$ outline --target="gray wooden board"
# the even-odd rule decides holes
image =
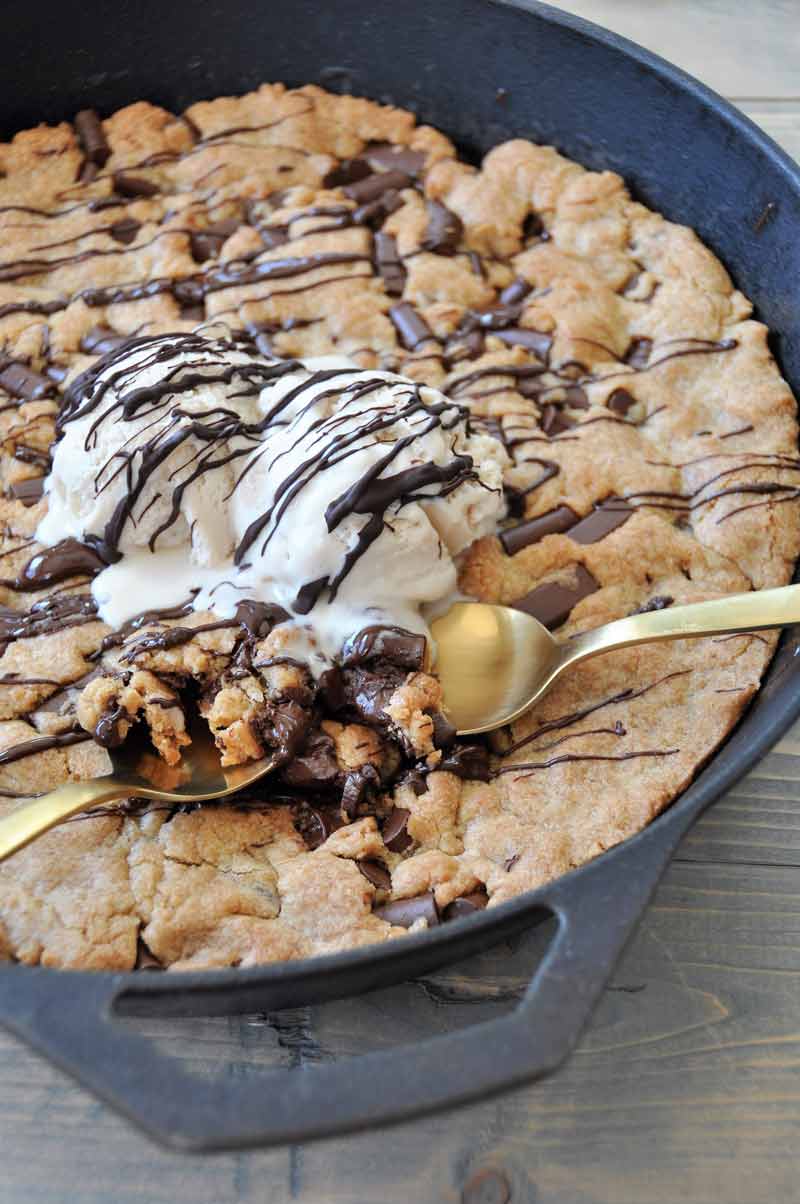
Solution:
[[[288,1150],[202,1157],[162,1152],[28,1049],[0,1031],[0,1204],[163,1204],[225,1204],[229,1201],[322,1204],[546,1204],[771,1204],[800,1200],[796,1152],[800,1138],[800,726],[705,816],[684,841],[571,1062],[550,1080],[484,1103],[387,1130]],[[501,948],[425,980],[354,1000],[289,1014],[192,1021],[137,1021],[136,1025],[179,1059],[207,1074],[247,1075],[273,1062],[346,1056],[393,1041],[400,1043],[477,1021],[511,1006],[528,979],[539,940],[534,934],[515,949]],[[800,3],[792,0],[586,0],[561,6],[622,32],[677,62],[729,96],[793,154],[800,159]]]

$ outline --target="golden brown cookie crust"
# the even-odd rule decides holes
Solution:
[[[182,712],[165,706],[177,681],[214,682],[227,671],[236,640],[229,631],[202,632],[180,647],[137,651],[125,685],[90,676],[107,629],[84,605],[89,579],[74,576],[43,589],[19,589],[46,501],[36,501],[36,481],[46,472],[61,392],[110,337],[188,330],[204,319],[221,318],[279,356],[350,355],[360,366],[392,369],[442,389],[472,409],[475,423],[503,440],[515,464],[507,473],[519,523],[568,506],[576,522],[610,498],[625,498],[625,520],[596,542],[580,542],[566,525],[510,554],[499,538],[481,539],[464,559],[461,589],[485,600],[513,603],[545,583],[588,573],[596,587],[571,609],[559,639],[650,605],[669,605],[788,582],[800,548],[796,407],[748,302],[692,231],[666,221],[633,200],[616,174],[588,172],[551,149],[516,140],[492,149],[479,168],[460,162],[448,140],[403,111],[319,90],[266,84],[251,94],[198,103],[180,118],[142,101],[101,122],[109,157],[93,163],[70,123],[24,131],[0,148],[0,340],[0,600],[4,610],[0,678],[0,786],[3,811],[63,780],[103,773],[107,754],[79,733],[111,705],[150,719],[164,755],[177,756],[183,736]],[[588,860],[643,827],[682,789],[729,731],[759,683],[775,640],[756,635],[636,648],[581,665],[509,732],[496,735],[491,781],[466,780],[447,770],[430,723],[439,687],[425,674],[410,675],[387,704],[390,721],[422,768],[416,778],[384,789],[372,811],[333,827],[317,811],[262,799],[183,812],[157,806],[75,817],[0,867],[0,952],[7,958],[62,967],[128,969],[143,946],[167,967],[230,966],[309,956],[391,938],[427,921],[390,908],[409,898],[429,920],[464,896],[497,904]],[[301,672],[271,669],[229,682],[203,705],[230,761],[261,754],[249,719],[255,709],[307,688]],[[342,775],[372,769],[391,783],[397,748],[368,725],[327,720],[321,729],[331,762]],[[385,143],[408,153],[394,187],[366,198],[353,159],[380,173],[393,166],[368,160]],[[247,282],[243,268],[292,258],[303,271]],[[107,671],[140,639],[171,623],[145,627],[103,658]],[[42,751],[18,751],[45,736],[63,740]],[[230,282],[205,288],[223,266]],[[199,627],[209,615],[176,620]]]

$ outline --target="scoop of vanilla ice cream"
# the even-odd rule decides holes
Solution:
[[[470,431],[466,413],[438,392],[387,372],[366,371],[337,356],[303,362],[269,360],[228,335],[201,332],[134,340],[71,385],[47,485],[48,509],[36,536],[48,545],[70,536],[97,544],[110,564],[92,583],[101,617],[116,627],[142,610],[176,605],[192,596],[195,607],[229,617],[244,597],[277,603],[311,632],[326,656],[335,655],[346,637],[367,624],[384,623],[425,631],[420,607],[446,598],[456,590],[456,557],[477,538],[495,529],[503,513],[502,472],[507,460],[499,442]]]

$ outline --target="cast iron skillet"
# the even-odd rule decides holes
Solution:
[[[178,975],[73,973],[9,966],[0,969],[0,1021],[163,1142],[197,1150],[300,1141],[407,1117],[524,1083],[553,1070],[569,1053],[674,848],[696,817],[777,739],[800,712],[800,639],[787,632],[762,691],[732,737],[676,803],[644,832],[588,865],[535,892],[474,917],[388,944],[294,964]],[[530,3],[528,11],[482,0],[340,0],[327,5],[312,0],[228,1],[221,7],[192,0],[117,0],[112,12],[98,0],[15,6],[4,14],[4,71],[0,79],[4,134],[93,105],[103,114],[143,96],[178,111],[196,99],[243,91],[265,80],[314,82],[410,107],[476,156],[508,136],[552,143],[589,167],[618,169],[644,203],[694,228],[721,257],[774,333],[774,348],[787,378],[800,394],[800,239],[800,171],[772,142],[726,103],[683,73],[626,41],[544,5]],[[549,914],[558,917],[556,936],[516,1012],[501,1019],[407,1047],[301,1070],[271,1070],[224,1082],[199,1079],[114,1019],[114,1007],[139,1014],[196,1015],[275,1009],[361,992],[425,973],[529,927]]]

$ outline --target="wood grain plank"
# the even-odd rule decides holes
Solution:
[[[788,101],[744,100],[735,100],[738,107],[787,151],[795,161],[800,162],[800,100]],[[798,23],[800,23],[800,13],[798,13]]]
[[[782,100],[799,98],[800,90],[796,66],[800,53],[800,23],[795,0],[760,0],[756,3],[744,3],[727,0],[660,0],[643,3],[639,0],[568,0],[557,7],[617,32],[665,57],[721,93],[729,96]]]

